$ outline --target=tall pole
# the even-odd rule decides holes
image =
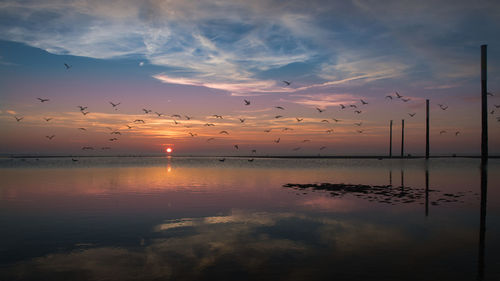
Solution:
[[[487,163],[488,159],[488,125],[487,118],[488,120],[487,95],[487,45],[481,45],[481,116],[482,124],[481,147],[481,159],[483,163]]]
[[[426,153],[425,158],[428,159],[429,159],[429,99],[426,99]]]
[[[389,157],[392,158],[392,134],[393,120],[390,120],[390,138],[389,153]]]
[[[404,119],[402,119],[402,130],[401,145],[401,158],[405,157],[404,156]]]

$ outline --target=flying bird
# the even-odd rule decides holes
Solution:
[[[121,135],[121,132],[117,131],[114,131],[109,134]]]
[[[235,146],[234,144],[234,148],[238,150],[239,148],[240,147],[236,144]]]
[[[494,94],[490,92],[487,92],[487,95],[490,96],[494,96]]]
[[[278,115],[276,115],[275,118],[277,119],[282,117],[284,116]]]
[[[325,133],[330,134],[334,132],[333,129],[330,129],[325,131],[327,132]]]
[[[133,121],[135,122],[133,123],[143,123],[144,125],[145,121],[141,119],[137,119]]]
[[[458,136],[460,133],[460,131],[456,131],[455,134],[455,136]]]
[[[223,117],[224,116],[215,114],[211,116],[216,118],[220,119],[223,119]]]
[[[121,104],[121,102],[115,103],[114,103],[110,101],[109,103],[110,103],[115,110],[117,110],[117,108],[116,107]]]
[[[173,118],[180,118],[182,117],[178,114],[174,114],[170,116]]]
[[[110,138],[109,141],[115,141],[119,139],[116,138]]]
[[[23,118],[24,120],[24,117],[20,117],[14,116],[14,118],[15,118],[17,122],[20,122]]]
[[[217,159],[221,162],[224,162],[225,160],[225,158],[224,158]]]
[[[215,139],[216,138],[211,137],[213,138],[209,138],[205,141],[208,142],[209,142]]]
[[[415,113],[409,113],[407,114],[411,117],[413,117],[417,114]]]
[[[45,121],[48,122],[54,118],[44,118]]]
[[[189,135],[191,135],[191,137],[194,137],[198,135],[195,133],[189,132]]]
[[[155,114],[159,117],[160,117],[164,114],[163,113],[155,112]]]
[[[316,107],[316,110],[320,113],[321,113],[325,110],[319,109],[321,108]]]
[[[282,129],[284,131],[293,130],[293,128],[290,128],[286,127]]]
[[[362,124],[362,122],[358,122],[360,123],[354,123],[354,125],[359,126],[363,125]]]
[[[336,123],[340,121],[339,119],[333,118],[331,119],[334,120]]]
[[[276,109],[284,110],[285,109],[281,106],[275,106]]]
[[[71,68],[72,66],[66,63],[64,63],[64,65],[66,69],[67,70]]]
[[[152,112],[152,110],[147,109],[143,108],[142,110],[143,110],[145,114],[148,114]]]
[[[244,99],[244,104],[247,106],[251,104],[252,103],[248,100]]]
[[[357,130],[357,132],[361,134],[362,132],[363,134],[364,130]]]
[[[86,128],[80,127],[82,128],[78,128],[78,130],[85,131],[86,131]]]
[[[80,106],[80,105],[76,107],[80,108],[80,111],[83,111],[87,109],[89,107],[85,106]]]
[[[444,131],[443,129],[441,132],[440,130],[440,135],[447,132],[445,130]]]
[[[360,99],[361,103],[364,105],[369,104],[366,102],[362,99]]]
[[[397,92],[395,92],[395,93],[397,97],[397,98],[401,98],[404,97]]]
[[[438,106],[443,110],[445,110],[449,107],[447,106],[442,104],[438,104]]]
[[[244,123],[246,119],[239,118],[240,122],[243,123]]]
[[[320,121],[322,122],[329,123],[329,120],[324,119],[322,120]]]
[[[276,143],[279,143],[280,142],[280,138],[277,139],[273,141]]]
[[[257,150],[256,149],[252,149],[251,153],[257,153]]]
[[[55,136],[56,135],[52,135],[50,136],[46,136],[47,139],[52,140]]]
[[[286,85],[284,86],[290,86],[291,82],[283,80],[282,82]]]
[[[215,124],[211,123],[208,123],[204,124],[204,126],[215,126]]]
[[[342,110],[346,108],[346,106],[342,104],[339,104],[339,106],[340,106]]]
[[[82,111],[80,112],[85,116],[91,112],[86,111],[88,112]]]
[[[128,125],[126,125],[128,129],[132,129],[133,127],[127,124]]]
[[[354,112],[357,114],[361,114],[363,112],[360,110],[355,110]]]
[[[247,160],[249,161],[247,162],[253,162],[255,160],[252,158]]]
[[[392,100],[394,98],[390,95],[387,95],[385,98]]]
[[[299,122],[303,121],[303,118],[296,118],[297,122]]]
[[[271,132],[272,129],[268,129],[264,130],[264,132],[268,133]]]
[[[174,119],[171,121],[173,121],[175,125],[181,124],[179,122]]]
[[[39,98],[37,98],[39,101],[43,103],[49,101],[49,99]]]
[[[358,107],[354,104],[348,105],[352,108],[356,108]]]
[[[229,135],[229,133],[227,131],[223,130],[224,131],[220,131],[219,134],[224,134]]]
[[[191,116],[185,115],[186,120],[190,120],[193,118]]]
[[[497,104],[493,105],[496,107],[494,108],[500,108],[500,105],[496,105]]]

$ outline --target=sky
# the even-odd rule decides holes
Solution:
[[[117,0],[103,1],[81,0],[23,1],[3,0],[0,6],[0,154],[81,155],[138,155],[161,154],[170,146],[177,155],[387,155],[389,139],[389,121],[393,120],[393,155],[400,155],[401,119],[405,120],[405,154],[420,155],[425,154],[425,100],[430,99],[430,155],[479,155],[480,148],[480,45],[488,44],[488,86],[489,146],[491,155],[500,155],[500,36],[500,3],[496,1],[379,1],[363,0],[341,1],[245,1]]]

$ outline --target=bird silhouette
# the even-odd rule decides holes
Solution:
[[[369,104],[366,102],[362,99],[360,99],[361,103],[364,105]]]
[[[116,107],[121,104],[121,102],[115,103],[114,103],[110,101],[109,103],[110,103],[115,110],[117,110],[117,108]]]
[[[80,106],[80,105],[76,107],[80,108],[80,111],[83,111],[87,109],[89,107],[85,106]]]
[[[359,126],[363,125],[362,124],[362,122],[357,122],[359,123],[354,123],[354,125]]]
[[[283,80],[282,82],[286,85],[284,86],[290,86],[291,84],[291,82]]]
[[[340,109],[344,109],[347,107],[345,105],[341,104],[338,105],[342,108]]]
[[[487,92],[487,95],[490,96],[494,96],[494,94],[490,92]]]
[[[19,122],[24,119],[24,117],[20,117],[14,116],[14,118],[15,118],[17,122]]]
[[[407,114],[411,117],[413,117],[417,114],[415,113],[409,113]]]
[[[49,101],[49,99],[47,98],[43,99],[45,98],[36,98],[42,103]]]
[[[394,98],[390,95],[385,96],[386,99],[388,99],[392,100]]]
[[[155,112],[155,114],[159,117],[160,117],[164,114],[163,113]]]
[[[246,119],[239,118],[239,121],[242,123],[244,123]]]
[[[229,135],[229,133],[227,131],[223,130],[224,131],[220,131],[219,134],[224,134]]]
[[[114,131],[109,134],[121,135],[121,132],[117,131]]]
[[[397,92],[395,92],[395,93],[397,97],[397,98],[401,98],[404,97]]]
[[[220,119],[223,119],[223,117],[224,116],[215,114],[211,116],[216,118]]]
[[[109,141],[115,141],[119,139],[116,138],[110,138]]]
[[[303,118],[296,118],[297,122],[299,122],[303,121]]]
[[[77,129],[81,131],[86,131],[86,128],[81,127],[79,128]]]
[[[276,115],[275,117],[276,119],[284,117],[281,115]]]
[[[67,71],[68,70],[72,67],[72,66],[66,63],[64,63],[64,65]]]
[[[354,112],[357,114],[361,114],[363,112],[360,110],[355,110]]]
[[[455,134],[455,136],[458,136],[460,133],[460,131],[456,131]]]
[[[496,106],[494,107],[498,109],[499,107],[500,109],[500,105],[495,105],[497,104],[493,105]]]
[[[449,107],[447,106],[442,104],[438,104],[438,106],[443,110],[445,110]]]
[[[445,130],[441,130],[440,133],[440,135],[446,133],[446,131]]]
[[[171,120],[173,121],[175,125],[177,125],[181,123],[175,120],[176,119]]]
[[[247,106],[251,104],[252,103],[248,100],[244,99],[244,104]]]
[[[143,108],[144,109],[142,109],[145,114],[148,114],[152,112],[152,110]]]
[[[47,139],[52,140],[55,136],[56,135],[52,135],[50,136],[46,136]]]
[[[208,123],[204,124],[204,126],[215,126],[215,124],[211,123]]]
[[[320,121],[322,122],[329,123],[329,120],[324,119],[322,120]]]
[[[357,130],[357,132],[361,134],[362,132],[363,134],[364,130]]]
[[[320,113],[321,113],[325,110],[319,109],[321,108],[316,107],[316,110]]]
[[[141,123],[145,124],[145,121],[141,119],[137,119],[133,121],[135,122],[133,123]]]
[[[327,132],[325,133],[330,134],[334,132],[333,129],[329,129],[325,131]]]
[[[127,124],[126,126],[128,129],[132,129],[133,127]]]
[[[189,132],[189,135],[191,135],[191,137],[194,137],[198,135],[195,133]]]
[[[331,119],[336,122],[336,123],[340,121],[339,119],[333,118]]]
[[[348,105],[352,108],[356,108],[358,107],[354,104]]]
[[[193,118],[191,116],[185,115],[186,120],[190,120]]]
[[[272,129],[268,129],[264,130],[264,132],[268,133],[271,132]]]
[[[235,149],[239,150],[239,146],[237,144],[233,146]]]
[[[280,138],[277,139],[273,141],[276,143],[279,143],[280,142]]]
[[[221,162],[223,162],[227,159],[223,158],[217,159]]]
[[[280,106],[275,106],[276,109],[284,110],[284,107]]]
[[[253,162],[255,160],[252,158],[247,160],[249,161],[247,162]]]
[[[293,128],[290,128],[286,127],[282,129],[282,131],[286,131],[293,130]]]
[[[82,111],[80,112],[85,116],[91,112],[86,111],[88,112]]]
[[[257,153],[257,150],[256,149],[252,149],[251,153]]]
[[[45,121],[48,122],[54,118],[44,118]]]

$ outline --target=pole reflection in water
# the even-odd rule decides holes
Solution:
[[[425,165],[425,216],[427,217],[429,213],[429,175],[428,162],[426,162]]]
[[[481,183],[481,194],[480,217],[479,239],[478,252],[478,261],[477,280],[482,281],[484,278],[485,256],[485,243],[486,221],[487,195],[487,177],[488,179],[487,171],[487,164],[483,162],[481,164],[481,173],[480,177]]]

